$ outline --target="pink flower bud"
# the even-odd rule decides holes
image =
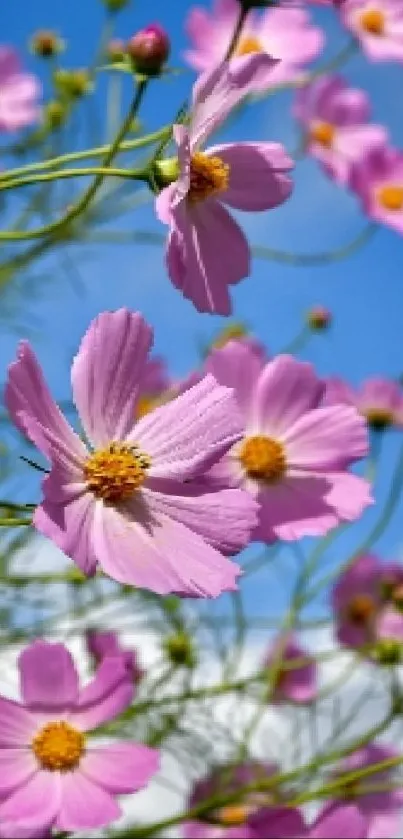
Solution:
[[[137,72],[147,75],[158,75],[168,58],[170,51],[170,42],[167,34],[164,29],[157,24],[152,24],[136,33],[129,41],[126,47],[126,52],[130,57]]]
[[[322,330],[326,329],[330,326],[332,318],[331,312],[323,306],[316,306],[309,311],[307,315],[307,322],[311,329],[316,330]]]

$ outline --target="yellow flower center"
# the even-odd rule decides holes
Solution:
[[[195,203],[205,199],[212,195],[223,191],[227,189],[229,180],[229,167],[219,156],[209,156],[201,152],[196,152],[192,155],[190,167],[190,185],[188,195],[189,202]]]
[[[399,211],[403,209],[403,186],[393,185],[389,185],[380,188],[378,191],[378,201],[384,208],[390,211]]]
[[[378,430],[382,430],[389,427],[393,424],[394,417],[392,412],[385,409],[372,408],[365,411],[363,413],[369,425],[374,429]]]
[[[310,130],[310,137],[312,141],[317,143],[327,148],[331,148],[334,138],[335,134],[335,130],[334,126],[330,123],[326,122],[319,122],[313,124]]]
[[[350,602],[348,609],[348,615],[353,624],[360,625],[367,625],[374,615],[376,610],[376,606],[372,597],[367,594],[357,594]]]
[[[250,35],[251,36],[246,36],[240,39],[238,44],[235,50],[235,56],[242,56],[256,53],[260,53],[264,51],[261,43],[257,37]]]
[[[377,36],[381,36],[384,34],[385,26],[385,15],[380,9],[368,9],[361,14],[360,21],[361,26],[365,31]]]
[[[221,808],[218,813],[218,821],[223,825],[227,827],[233,826],[242,825],[246,822],[248,815],[248,808],[241,805],[228,805]]]
[[[88,489],[93,492],[95,496],[110,502],[117,502],[129,499],[133,494],[144,482],[147,470],[151,463],[150,457],[139,450],[137,446],[131,446],[120,443],[111,443],[107,448],[92,453],[84,465],[84,475],[87,482]]]
[[[276,440],[263,436],[260,435],[247,438],[244,441],[239,455],[239,459],[249,477],[269,483],[275,482],[282,478],[286,469],[286,459],[284,449],[282,444]]]
[[[35,737],[32,743],[32,749],[42,768],[52,771],[70,771],[76,768],[84,751],[85,745],[85,738],[83,734],[64,721],[47,723]]]

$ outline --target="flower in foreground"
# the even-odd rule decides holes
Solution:
[[[354,407],[343,405],[322,407],[323,384],[316,375],[312,366],[286,355],[280,356],[262,366],[256,355],[233,343],[211,354],[208,369],[220,383],[233,387],[244,422],[243,436],[210,472],[206,479],[217,486],[242,486],[260,503],[259,523],[253,534],[255,540],[271,542],[277,539],[289,541],[308,536],[323,535],[343,521],[354,521],[372,501],[369,483],[347,470],[355,460],[366,455],[368,450],[368,436],[365,422]]]
[[[288,174],[294,165],[281,144],[261,142],[229,143],[212,146],[202,151],[202,146],[212,132],[244,97],[251,79],[263,67],[271,67],[276,63],[267,56],[244,57],[235,70],[227,64],[203,75],[196,83],[193,90],[193,103],[190,125],[174,125],[174,138],[178,147],[179,171],[177,179],[164,188],[157,198],[156,211],[159,219],[170,227],[166,256],[168,272],[173,283],[200,311],[228,315],[232,311],[228,287],[239,282],[250,273],[250,249],[244,233],[222,204],[245,211],[260,211],[272,209],[285,201],[291,193],[292,183]]]
[[[358,38],[361,46],[368,58],[374,61],[403,61],[403,0],[343,0],[341,7],[341,16],[343,24]]]
[[[40,112],[38,101],[41,91],[41,85],[36,76],[22,71],[17,53],[11,48],[4,46],[0,46],[0,131],[15,131],[30,125],[38,119]]]
[[[306,139],[308,151],[323,165],[328,174],[341,184],[347,184],[352,164],[360,162],[368,150],[385,146],[387,142],[387,131],[383,126],[367,124],[370,118],[370,102],[366,93],[360,90],[349,88],[342,78],[335,76],[323,76],[297,92],[295,101],[294,114],[306,129]]]
[[[367,380],[356,391],[342,379],[335,377],[327,380],[324,401],[327,405],[344,403],[354,405],[367,421],[370,428],[374,431],[383,431],[391,427],[402,428],[403,424],[403,390],[397,382],[379,377],[374,377]]]
[[[372,219],[380,223],[385,224],[402,234],[403,230],[403,152],[386,147],[382,149],[376,149],[366,155],[361,162],[352,167],[350,178],[350,185],[362,204],[363,211]]]
[[[128,650],[123,648],[120,643],[117,633],[111,631],[91,629],[86,631],[86,643],[88,651],[97,663],[101,662],[107,657],[120,657],[128,671],[135,685],[142,679],[144,672],[139,666],[137,659],[137,655],[135,650]]]
[[[312,24],[308,13],[304,8],[283,8],[268,9],[259,16],[254,11],[248,14],[239,39],[231,58],[231,63],[234,67],[244,56],[264,54],[278,58],[278,63],[274,69],[263,72],[252,80],[251,89],[255,91],[267,89],[279,84],[295,80],[304,66],[317,57],[321,50],[324,42],[323,32]],[[199,71],[211,69],[221,63],[228,51],[239,14],[239,3],[235,0],[215,0],[211,13],[204,8],[195,6],[190,10],[186,23],[187,33],[192,43],[192,48],[185,53],[185,57],[190,65]]]
[[[51,462],[51,472],[43,481],[44,500],[34,513],[33,525],[73,559],[86,575],[94,574],[98,565],[115,580],[164,594],[177,592],[204,597],[218,596],[222,591],[235,589],[239,567],[220,553],[233,554],[246,545],[256,521],[255,505],[244,491],[209,492],[197,481],[241,435],[241,422],[230,390],[220,386],[210,375],[172,401],[134,423],[135,407],[144,366],[152,340],[152,331],[140,315],[123,309],[100,314],[90,325],[71,369],[73,396],[89,445],[85,444],[66,421],[50,395],[32,349],[26,342],[21,343],[17,360],[10,367],[5,399],[11,416],[17,426]]]
[[[299,704],[310,702],[314,699],[317,693],[317,666],[314,658],[310,656],[290,633],[285,637],[279,637],[270,649],[265,659],[265,665],[268,669],[268,678],[270,687],[269,698],[270,702],[279,703],[288,701]],[[283,663],[290,665],[295,664],[295,666],[283,667]]]
[[[51,826],[62,831],[95,829],[111,823],[120,816],[120,809],[115,799],[116,795],[131,793],[145,786],[159,768],[159,756],[157,750],[130,742],[119,742],[102,745],[87,737],[86,733],[113,719],[130,705],[134,688],[122,660],[108,657],[100,666],[93,680],[80,691],[76,669],[70,654],[64,645],[36,641],[21,653],[19,663],[22,703],[0,698],[0,824],[18,822],[45,830]]]

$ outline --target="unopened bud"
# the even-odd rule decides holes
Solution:
[[[401,663],[403,654],[403,647],[402,642],[396,639],[388,638],[384,638],[379,640],[374,646],[373,653],[372,652],[373,657],[379,664],[393,666]]]
[[[68,98],[73,99],[80,98],[90,91],[92,85],[89,72],[85,69],[72,70],[60,69],[54,75],[54,81],[57,88],[64,95]]]
[[[164,29],[157,24],[152,24],[136,33],[129,41],[126,46],[126,51],[131,59],[135,72],[150,76],[158,75],[161,71],[168,58],[170,51],[170,42],[167,34]]]
[[[311,329],[320,331],[328,328],[331,324],[332,316],[330,311],[324,307],[318,306],[313,308],[308,312],[307,317],[307,322]]]
[[[163,188],[176,181],[179,175],[179,162],[177,156],[156,161],[154,168],[154,172],[157,183],[159,187]]]
[[[41,30],[34,34],[30,42],[30,48],[33,53],[39,57],[48,58],[52,57],[63,52],[65,48],[65,44],[63,40],[57,36],[57,34],[49,30]]]
[[[61,127],[65,121],[67,113],[66,106],[61,102],[57,100],[53,100],[46,104],[44,110],[44,124],[49,131],[54,131]]]
[[[246,327],[241,323],[234,322],[225,327],[217,336],[211,345],[213,349],[222,349],[226,344],[232,340],[238,340],[246,337],[248,333]]]
[[[194,667],[196,662],[195,653],[190,639],[186,633],[178,632],[177,634],[167,638],[164,641],[164,648],[168,657],[173,664],[190,668]]]
[[[124,8],[131,0],[102,0],[108,11],[113,12],[117,12]]]
[[[126,52],[125,42],[121,39],[116,38],[110,41],[106,48],[106,56],[109,61],[113,63],[117,62],[121,62],[125,58]]]

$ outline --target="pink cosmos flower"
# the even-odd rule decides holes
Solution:
[[[34,513],[34,526],[73,559],[86,575],[94,574],[98,565],[114,579],[162,594],[180,592],[211,598],[235,586],[239,568],[220,553],[235,553],[247,543],[256,520],[255,507],[246,494],[239,491],[209,492],[197,480],[240,437],[241,423],[231,392],[208,377],[180,396],[134,423],[135,407],[142,372],[152,340],[152,331],[139,314],[124,309],[99,315],[90,325],[72,367],[73,396],[90,446],[86,445],[71,428],[52,399],[32,349],[26,342],[21,343],[17,361],[10,366],[5,402],[15,423],[51,462],[51,472],[43,481],[44,500]]]
[[[256,91],[265,90],[279,84],[295,80],[303,67],[317,57],[323,47],[324,37],[323,31],[312,25],[309,15],[304,8],[283,8],[267,9],[260,16],[251,11],[247,17],[230,64],[235,65],[244,55],[265,54],[275,57],[279,62],[273,71],[269,69],[252,79],[251,90]],[[187,18],[186,29],[193,48],[185,52],[185,57],[189,64],[199,71],[211,69],[221,63],[225,57],[231,41],[239,14],[239,3],[235,0],[215,0],[211,13],[205,9],[197,6],[192,8]]]
[[[0,131],[15,131],[30,125],[38,119],[40,111],[37,101],[41,93],[41,84],[35,76],[22,71],[17,53],[11,47],[0,46]]]
[[[295,101],[294,114],[305,128],[308,151],[321,163],[328,174],[341,184],[347,184],[352,164],[360,161],[368,150],[385,146],[388,138],[386,129],[381,126],[367,124],[370,117],[370,102],[367,94],[360,90],[349,88],[342,78],[335,76],[323,76],[297,92]]]
[[[62,831],[95,829],[109,824],[120,816],[120,809],[115,800],[116,795],[134,792],[145,786],[159,768],[158,751],[142,745],[126,742],[98,745],[96,740],[88,739],[85,733],[113,719],[130,705],[133,688],[123,661],[110,657],[101,664],[93,681],[80,690],[76,671],[70,653],[63,645],[37,641],[23,651],[19,658],[22,704],[0,697],[0,824],[19,822],[45,831],[44,824]]]
[[[326,380],[326,389],[323,402],[327,405],[344,404],[355,405],[358,410],[367,421],[371,429],[380,431],[392,427],[403,427],[403,390],[396,382],[378,377],[374,377],[365,381],[357,391],[344,381],[335,377]]]
[[[312,701],[317,693],[317,666],[315,660],[298,643],[291,633],[287,638],[279,637],[268,653],[265,660],[265,664],[269,669],[269,675],[273,672],[272,668],[275,668],[276,675],[273,688],[269,695],[270,702],[277,703],[289,701],[295,703],[306,703]],[[281,662],[292,662],[302,660],[302,664],[290,669],[283,668]]]
[[[33,826],[30,822],[18,820],[13,822],[7,821],[0,823],[0,839],[50,839],[51,835],[51,828],[49,825],[39,826],[36,822]]]
[[[403,234],[403,152],[388,148],[374,150],[366,155],[362,162],[352,167],[350,178],[350,186],[362,203],[363,211],[371,218],[380,223],[387,225],[398,232]]]
[[[244,423],[243,439],[233,447],[217,466],[212,468],[206,480],[220,486],[242,486],[258,501],[260,509],[259,523],[253,535],[254,540],[271,542],[277,539],[288,541],[308,536],[323,535],[342,521],[353,521],[372,502],[368,482],[348,471],[348,465],[368,452],[368,438],[365,423],[354,408],[343,405],[320,407],[324,387],[309,364],[301,362],[289,356],[279,356],[263,366],[247,349],[230,345],[210,355],[209,369],[220,383],[232,383]]]
[[[105,658],[109,656],[121,658],[129,673],[134,683],[137,684],[142,679],[144,672],[139,666],[136,651],[123,649],[120,644],[118,636],[114,631],[104,631],[92,629],[86,631],[86,640],[88,652],[92,655],[96,662],[100,663]]]
[[[341,18],[343,23],[359,40],[361,46],[368,58],[374,61],[403,61],[403,0],[343,0],[341,7]]]
[[[244,234],[222,204],[245,211],[261,211],[271,209],[284,202],[291,194],[292,184],[288,174],[293,164],[282,146],[276,143],[231,143],[212,146],[202,152],[201,147],[211,133],[245,94],[248,82],[260,68],[274,63],[266,56],[258,55],[241,59],[235,71],[224,65],[203,76],[197,81],[193,91],[193,109],[190,126],[174,125],[174,137],[178,147],[179,165],[179,178],[161,191],[156,202],[156,209],[159,219],[170,227],[166,256],[168,271],[173,284],[201,311],[229,315],[232,309],[227,287],[237,283],[250,273],[250,249]]]
[[[402,791],[398,789],[381,792],[366,792],[371,786],[393,784],[393,768],[374,772],[361,780],[346,782],[346,795],[338,800],[330,801],[324,808],[309,832],[311,839],[330,839],[339,835],[348,839],[393,839],[399,834],[400,812],[403,801]],[[345,759],[338,777],[347,772],[353,772],[398,756],[397,752],[389,747],[370,744]]]

